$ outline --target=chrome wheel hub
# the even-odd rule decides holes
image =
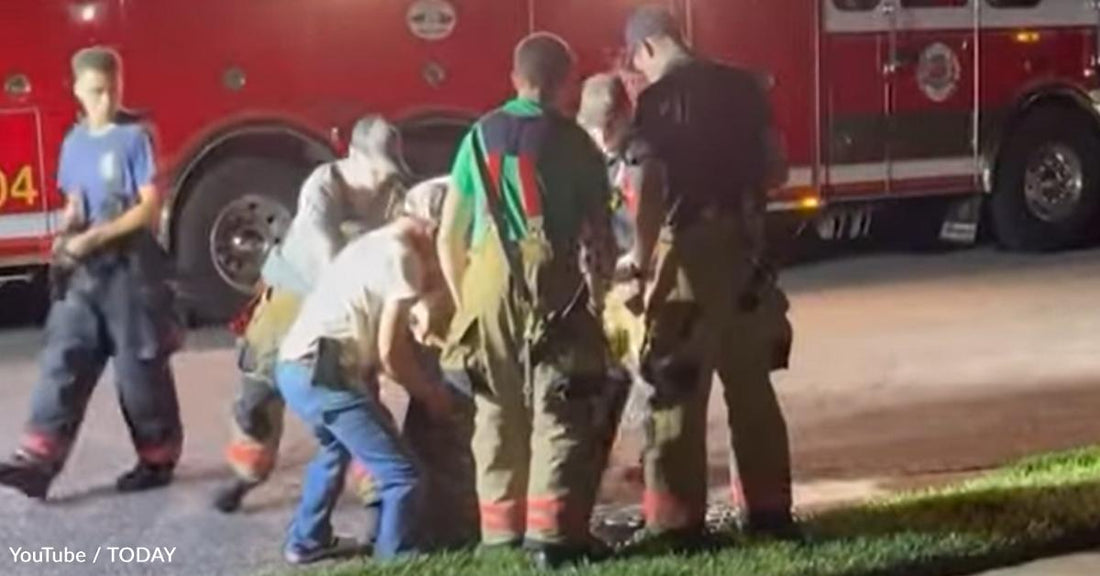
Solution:
[[[211,230],[210,244],[211,258],[220,277],[237,290],[243,293],[251,292],[259,278],[264,259],[271,248],[281,241],[291,222],[292,215],[288,209],[273,199],[257,195],[247,195],[227,204],[218,215]]]
[[[1082,161],[1076,152],[1064,144],[1055,143],[1044,146],[1031,155],[1025,169],[1024,192],[1028,209],[1037,218],[1045,222],[1056,223],[1071,217],[1076,211],[1084,192],[1084,178]]]

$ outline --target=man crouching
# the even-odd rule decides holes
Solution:
[[[417,302],[441,286],[442,279],[434,252],[434,237],[442,198],[436,187],[423,188],[433,199],[407,205],[424,207],[350,243],[323,273],[281,346],[275,381],[289,407],[311,427],[319,443],[319,451],[306,470],[301,501],[292,522],[284,552],[287,562],[301,564],[365,551],[360,543],[334,536],[330,520],[350,459],[361,461],[376,483],[382,504],[374,550],[375,556],[383,560],[417,549],[417,521],[423,492],[420,467],[379,397],[379,376],[384,375],[404,388],[432,417],[444,421],[452,415],[451,392],[425,372],[417,356],[410,330],[410,312]]]

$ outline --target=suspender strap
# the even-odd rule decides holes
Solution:
[[[529,225],[533,222],[542,218],[542,205],[535,160],[531,154],[523,153],[518,158],[518,171],[525,214]]]
[[[480,130],[478,130],[472,139],[475,160],[485,191],[487,210],[492,220],[495,231],[504,253],[510,272],[523,300],[530,303],[533,299],[526,281],[521,262],[515,244],[508,239],[501,202],[500,177],[502,165],[502,158],[499,154],[487,155],[482,144]]]

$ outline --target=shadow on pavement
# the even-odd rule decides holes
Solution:
[[[30,283],[15,282],[0,286],[0,329],[23,327],[38,327],[44,323],[49,307],[49,295],[45,280],[41,277]]]
[[[107,485],[91,486],[75,491],[68,492],[56,497],[50,497],[45,501],[49,505],[68,506],[102,498],[117,498],[127,496],[118,492],[113,482]],[[156,489],[153,491],[169,490],[185,485],[209,483],[213,481],[227,480],[232,477],[231,472],[224,468],[210,468],[184,470],[176,474],[172,483],[165,487]]]

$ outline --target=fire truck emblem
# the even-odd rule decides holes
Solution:
[[[918,65],[917,76],[918,83],[923,93],[931,100],[935,102],[943,102],[949,99],[957,89],[961,74],[961,66],[958,56],[950,47],[945,44],[937,42],[928,46],[921,54]]]
[[[447,0],[417,0],[410,5],[406,15],[408,27],[413,35],[424,40],[433,41],[444,40],[452,34],[457,23],[457,12],[453,4]]]

